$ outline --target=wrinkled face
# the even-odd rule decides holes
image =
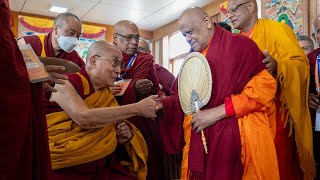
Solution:
[[[122,55],[119,49],[112,49],[110,48],[106,50],[101,50],[97,52],[90,58],[90,65],[91,73],[93,76],[95,82],[103,86],[104,87],[112,86],[117,77],[121,71],[122,65]]]
[[[228,3],[228,11],[226,15],[230,20],[232,23],[235,29],[243,30],[245,26],[245,25],[250,19],[251,14],[248,8],[249,3],[248,0],[230,0]]]
[[[303,40],[299,41],[300,46],[301,46],[307,56],[312,50],[312,48],[310,44],[307,40]]]
[[[114,33],[114,44],[118,46],[123,53],[130,55],[132,55],[136,53],[138,49],[138,45],[140,37],[138,29],[134,27],[131,26],[127,28],[122,28],[121,32],[118,32]]]
[[[82,26],[81,22],[77,21],[74,17],[66,17],[65,21],[62,24],[64,25],[55,25],[53,31],[54,34],[56,38],[55,37],[56,41],[62,34],[63,36],[76,37],[78,40],[82,33]]]
[[[188,43],[195,52],[202,52],[208,45],[212,35],[212,25],[211,21],[208,17],[204,16],[201,20],[194,18],[190,16],[184,16],[179,19],[179,28],[181,32],[185,38]]]

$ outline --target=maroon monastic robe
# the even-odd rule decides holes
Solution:
[[[257,74],[266,68],[262,62],[264,58],[262,53],[254,42],[246,37],[230,33],[215,25],[215,31],[211,39],[206,57],[211,68],[213,84],[211,98],[208,104],[202,110],[213,108],[218,106],[224,103],[225,98],[231,97],[231,94],[240,94],[247,83]],[[198,178],[208,180],[235,179],[241,179],[243,174],[243,166],[241,160],[241,146],[239,128],[236,116],[232,116],[223,119],[208,127],[204,131],[206,137],[209,153],[205,154],[201,139],[201,134],[194,131],[191,134],[188,167],[191,174],[190,180]],[[165,151],[169,153],[176,153],[182,151],[184,144],[183,122],[184,114],[180,106],[178,95],[178,78],[173,83],[171,90],[171,96],[162,100],[163,106],[164,107],[162,117],[160,121],[160,129],[161,137]]]
[[[117,100],[120,105],[124,105],[138,102],[140,100],[153,94],[154,95],[158,93],[159,89],[159,84],[153,65],[154,59],[152,55],[145,53],[139,52],[134,63],[131,68],[127,70],[125,76],[124,74],[123,79],[132,79],[132,80],[123,96],[117,98]],[[164,175],[162,161],[163,163],[163,154],[161,148],[159,136],[159,130],[158,123],[149,119],[146,119],[142,117],[134,117],[127,120],[136,126],[140,131],[144,137],[147,144],[149,153],[148,158],[148,168],[147,179],[154,180],[162,180]],[[151,91],[147,96],[141,97],[136,96],[135,91],[135,82],[140,79],[149,79],[153,84]],[[123,60],[125,68],[129,62],[132,56],[123,53]],[[122,74],[125,72],[123,70]]]
[[[309,93],[317,94],[316,90],[315,77],[314,73],[315,69],[316,59],[319,54],[320,56],[320,48],[316,49],[307,55],[309,56],[308,57],[310,66],[310,78]],[[320,165],[319,167],[320,159],[320,132],[318,132],[314,131],[313,134],[314,152],[314,157],[316,162],[317,170],[317,178],[315,179],[319,179],[320,177],[319,173],[320,171]],[[311,119],[313,127],[315,126],[316,111],[312,110],[310,110]]]
[[[0,75],[2,87],[0,88],[1,100],[0,106],[1,112],[0,133],[1,131],[0,142],[1,146],[0,151],[0,179],[4,179],[13,180],[17,179],[30,180],[47,180],[51,170],[51,166],[49,152],[46,123],[43,106],[42,92],[42,83],[30,84],[25,64],[21,53],[10,29],[11,19],[11,14],[6,0],[0,0],[0,43],[0,52],[1,56],[0,71]]]
[[[80,68],[84,66],[85,64],[81,57],[78,54],[74,49],[70,54],[64,51],[63,51],[56,56],[54,50],[52,46],[52,41],[51,36],[52,38],[52,32],[51,32],[45,37],[44,42],[44,49],[47,57],[54,57],[63,59],[71,61],[78,65]],[[38,36],[37,35],[34,35],[30,36],[24,36],[24,41],[25,39],[26,44],[30,44],[34,50],[37,55],[37,56],[41,56],[41,52],[43,51],[42,46],[42,44]]]
[[[118,146],[115,152],[111,154],[104,158],[91,162],[79,165],[61,169],[54,170],[53,173],[52,180],[90,180],[92,179],[111,180],[115,179],[120,180],[133,180],[135,179],[125,167],[121,166],[119,162],[124,159],[126,160],[130,159],[126,152],[126,151],[122,145],[118,145]],[[90,88],[90,92],[88,95],[84,95],[84,92],[82,82],[80,76],[75,73],[67,74],[70,82],[78,93],[82,99],[85,99],[94,93],[95,91],[88,75],[84,67],[79,71],[89,82]],[[50,102],[49,104],[47,100],[47,114],[55,112],[63,111],[59,105],[55,103]]]
[[[165,68],[157,64],[154,64],[154,68],[156,72],[158,79],[159,83],[162,87],[161,91],[162,91],[167,95],[165,96],[170,96],[170,89],[173,82],[175,78],[173,74],[171,73]]]

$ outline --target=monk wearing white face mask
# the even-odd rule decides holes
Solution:
[[[80,36],[82,32],[82,24],[80,19],[75,15],[71,13],[60,13],[56,18],[54,22],[54,26],[51,32],[47,35],[39,35],[25,36],[18,41],[21,44],[30,44],[34,50],[37,55],[43,57],[55,57],[71,61],[78,65],[81,69],[85,64],[77,52],[73,50],[77,44]]]

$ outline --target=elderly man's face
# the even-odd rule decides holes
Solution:
[[[228,3],[228,9],[227,18],[229,18],[233,25],[235,29],[237,29],[241,30],[245,28],[245,24],[249,21],[251,15],[247,7],[250,2],[247,0],[230,0]]]
[[[307,56],[311,51],[312,53],[312,48],[309,42],[310,41],[304,40],[300,40],[302,41],[299,41],[300,46],[301,46]]]
[[[150,53],[149,46],[149,44],[148,43],[144,41],[140,41],[138,47],[138,51],[145,53]]]
[[[56,26],[54,29],[55,34],[58,36],[62,35],[65,36],[74,37],[78,39],[79,39],[80,35],[81,37],[82,31],[82,26],[81,22],[77,21],[74,17],[66,17],[65,21],[62,26],[63,27]]]
[[[212,32],[212,24],[209,19],[205,18],[207,20],[201,19],[201,20],[193,18],[194,17],[189,16],[185,16],[179,19],[179,28],[181,32],[185,38],[188,43],[195,52],[202,52],[208,45],[211,38]]]
[[[136,53],[138,49],[138,45],[140,37],[139,32],[137,28],[129,27],[127,28],[122,28],[122,31],[120,32],[116,32],[114,35],[114,42],[120,49],[123,53],[130,55],[132,55]]]
[[[95,82],[97,82],[105,87],[112,86],[114,82],[118,76],[121,70],[122,66],[122,55],[119,49],[112,49],[110,48],[106,50],[100,50],[90,58],[94,58],[95,62],[95,67],[93,68],[93,72],[95,80]]]

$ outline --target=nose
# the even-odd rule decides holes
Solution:
[[[138,44],[139,43],[139,39],[135,38],[132,38],[131,43],[134,44]]]
[[[192,40],[191,36],[187,34],[185,38],[186,38],[186,40],[190,45],[191,40]]]
[[[118,74],[120,74],[121,70],[121,67],[119,65],[115,67],[115,72]]]

